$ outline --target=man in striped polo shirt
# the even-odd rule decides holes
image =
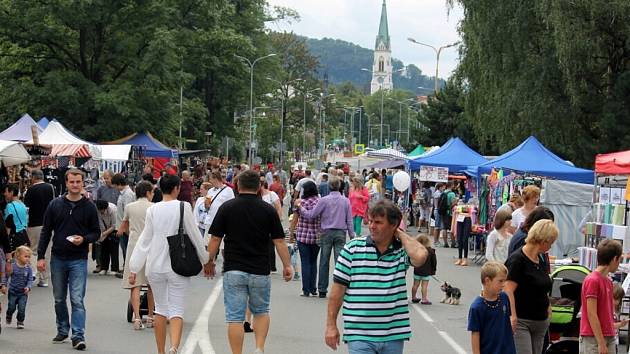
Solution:
[[[398,207],[388,200],[383,200],[376,203],[369,211],[369,236],[354,239],[347,243],[339,255],[333,275],[334,283],[330,292],[325,338],[326,344],[335,351],[340,342],[340,335],[336,322],[339,311],[343,304],[344,335],[343,340],[347,342],[350,354],[403,354],[404,341],[411,337],[406,280],[406,272],[409,266],[421,266],[427,258],[428,252],[421,244],[398,228],[402,219],[402,215]]]

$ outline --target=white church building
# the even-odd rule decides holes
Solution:
[[[386,0],[383,1],[378,34],[376,38],[372,71],[371,90],[371,94],[377,93],[380,89],[389,90],[393,90],[393,85],[392,76],[393,72],[391,52],[391,45],[388,27]]]

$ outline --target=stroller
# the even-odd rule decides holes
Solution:
[[[142,284],[140,292],[140,308],[139,310],[141,318],[149,313],[148,300],[148,286]],[[132,305],[129,299],[127,309],[127,322],[131,323],[133,320],[134,313]]]
[[[549,331],[551,343],[546,352],[548,354],[577,354],[579,351],[579,332],[581,308],[581,291],[583,282],[585,278],[591,272],[588,268],[577,265],[565,265],[557,268],[551,275],[553,283],[550,298],[552,310],[552,316]]]

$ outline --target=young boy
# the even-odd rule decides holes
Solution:
[[[613,294],[613,282],[608,278],[608,274],[617,270],[621,259],[622,247],[618,241],[612,240],[604,240],[597,246],[597,268],[584,279],[581,295],[582,307],[582,315],[580,323],[580,335],[579,346],[581,354],[598,354],[607,353],[612,354],[616,353],[615,336]]]
[[[32,287],[33,279],[33,273],[30,264],[30,260],[32,253],[31,249],[26,246],[20,246],[15,250],[13,259],[11,262],[8,274],[5,275],[0,286],[0,290],[6,294],[8,284],[8,304],[6,314],[6,324],[11,325],[13,314],[17,308],[17,329],[23,329],[24,325],[26,306],[28,295]]]
[[[508,270],[503,264],[496,262],[486,262],[481,269],[481,280],[483,287],[482,294],[474,300],[470,307],[468,319],[468,329],[471,333],[471,341],[473,354],[515,354],[516,351],[510,319],[511,313],[509,299],[507,295],[502,290],[506,281]]]

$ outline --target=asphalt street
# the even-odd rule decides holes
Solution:
[[[437,252],[438,258],[438,278],[451,282],[463,291],[462,303],[458,306],[440,304],[441,294],[438,281],[432,281],[429,293],[433,305],[410,304],[413,338],[406,344],[405,353],[470,353],[469,335],[466,331],[466,320],[469,303],[480,291],[479,266],[457,267],[453,265],[456,250],[439,248]],[[152,330],[134,331],[126,319],[128,292],[121,288],[120,280],[112,276],[89,274],[86,300],[87,318],[86,338],[89,353],[155,353],[155,348]],[[271,324],[265,353],[334,353],[324,343],[323,338],[327,303],[325,299],[300,297],[301,285],[299,281],[284,282],[280,274],[273,274]],[[221,290],[222,276],[211,280],[197,276],[193,279],[186,306],[184,336],[180,352],[185,354],[196,353],[208,354],[229,353],[224,320],[223,295]],[[55,333],[55,319],[51,287],[33,289],[28,302],[25,329],[17,330],[14,325],[9,327],[4,324],[4,311],[6,307],[6,297],[2,297],[2,333],[0,337],[0,353],[66,353],[72,350],[70,344],[52,344],[51,340]],[[254,351],[254,334],[246,334],[245,353]],[[343,344],[337,352],[348,352]],[[408,277],[409,289],[412,282],[411,270]],[[341,316],[338,324],[342,329]]]

